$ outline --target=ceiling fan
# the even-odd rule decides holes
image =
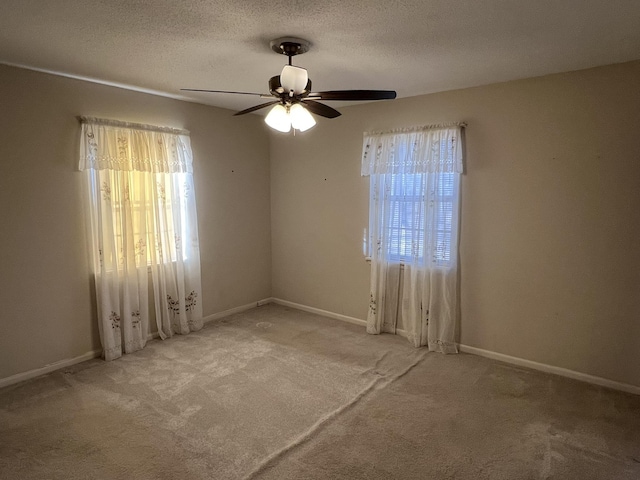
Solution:
[[[288,65],[285,65],[280,75],[271,77],[269,81],[269,88],[270,94],[230,91],[195,89],[180,89],[186,91],[249,95],[258,96],[262,98],[276,98],[269,101],[238,112],[233,115],[243,115],[270,106],[275,105],[265,118],[265,122],[271,127],[282,132],[289,132],[291,128],[295,130],[304,131],[314,126],[316,122],[311,113],[328,118],[334,118],[342,115],[339,111],[316,100],[337,101],[365,101],[391,99],[396,98],[396,92],[391,90],[339,90],[319,92],[311,92],[311,83],[306,69],[292,65],[292,57],[307,52],[310,46],[309,42],[303,39],[291,37],[282,37],[270,42],[271,49],[277,53],[288,56]]]

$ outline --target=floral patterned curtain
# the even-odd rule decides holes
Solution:
[[[457,352],[455,336],[458,312],[458,281],[457,277],[459,194],[460,177],[463,170],[462,124],[421,127],[397,131],[366,133],[363,140],[362,176],[371,176],[369,236],[371,263],[371,283],[367,324],[367,333],[396,332],[397,325],[401,323],[410,341],[417,347],[425,345],[431,350],[446,353]]]
[[[88,194],[91,250],[98,305],[99,328],[105,359],[111,360],[144,347],[150,332],[149,325],[154,318],[160,338],[164,339],[176,333],[183,334],[202,328],[200,263],[190,141],[188,132],[178,130],[82,117],[82,129],[80,151],[80,170],[84,170],[88,184]]]

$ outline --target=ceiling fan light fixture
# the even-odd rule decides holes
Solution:
[[[306,69],[290,65],[285,65],[280,76],[281,85],[286,92],[294,91],[295,96],[305,91],[308,80],[308,74]]]
[[[316,125],[316,121],[309,111],[300,103],[296,103],[290,107],[289,111],[291,119],[291,124],[293,128],[303,132],[311,128]]]
[[[396,99],[396,92],[391,90],[349,90],[317,91],[313,94],[312,85],[306,69],[292,65],[292,57],[307,52],[311,46],[307,40],[291,37],[281,37],[270,42],[271,49],[275,52],[288,57],[288,65],[285,65],[280,75],[276,75],[270,78],[268,84],[270,94],[264,94],[251,92],[193,89],[181,89],[191,91],[257,96],[263,98],[273,98],[269,101],[237,112],[233,116],[245,115],[270,106],[274,106],[264,120],[271,128],[284,133],[290,132],[292,128],[303,132],[315,126],[316,121],[313,115],[331,119],[341,116],[340,112],[334,108],[318,101],[320,100],[337,101],[368,101],[392,99]]]
[[[272,128],[281,132],[286,133],[290,131],[292,124],[290,116],[285,106],[281,105],[275,105],[271,110],[264,120],[266,124]]]

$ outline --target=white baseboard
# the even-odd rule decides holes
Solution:
[[[269,297],[259,301],[257,303],[258,306],[262,306],[273,302],[273,297]]]
[[[458,346],[461,352],[472,354],[508,363],[589,383],[604,387],[635,394],[640,396],[640,387],[559,367],[507,355],[462,344]],[[271,303],[277,304],[335,319],[362,326],[366,326],[365,320],[336,313],[277,298],[271,297],[230,309],[204,317],[203,321],[206,323],[220,319],[230,315]],[[0,379],[0,388],[14,384],[98,357],[102,354],[102,350],[94,350],[74,358],[58,361],[39,368]],[[397,334],[406,337],[406,331],[397,329]]]
[[[53,371],[80,363],[101,356],[103,350],[94,350],[73,358],[61,360],[26,372],[20,373],[4,378],[0,379],[0,388],[18,383],[42,375],[53,372]]]
[[[511,364],[528,368],[569,378],[600,386],[635,394],[640,396],[640,386],[636,386],[603,378],[560,367],[550,365],[507,355],[470,346],[460,344],[459,348],[461,352],[472,354],[500,361]]]
[[[0,379],[0,388],[11,385],[43,375],[54,371],[63,368],[88,360],[102,356],[102,350],[95,350],[74,358],[61,360],[36,369],[31,370]],[[203,323],[211,322],[230,315],[248,310],[255,307],[271,303],[272,299],[268,298],[254,302],[214,314],[208,316],[203,318]],[[151,340],[159,337],[158,332],[149,333],[147,340]]]
[[[640,386],[636,386],[559,367],[507,355],[466,345],[460,344],[458,349],[462,352],[476,355],[535,370],[553,374],[600,386],[630,393],[640,395]],[[350,317],[332,312],[276,298],[270,299],[274,303],[309,312],[359,325],[366,326],[366,321],[361,319]],[[407,337],[407,332],[399,329],[395,332],[400,336]]]
[[[331,318],[366,327],[366,320],[340,314],[296,303],[277,298],[271,298],[269,302],[301,310]],[[408,333],[402,329],[396,329],[396,334],[405,338],[408,338]]]
[[[277,304],[320,315],[323,316],[335,319],[362,326],[366,326],[366,320],[364,320],[336,313],[296,303],[277,298],[271,298],[271,302]]]
[[[272,302],[274,300],[271,298],[268,298],[260,300],[254,302],[236,307],[204,317],[203,319],[203,323],[207,323],[218,320],[225,317],[238,313],[246,311]]]

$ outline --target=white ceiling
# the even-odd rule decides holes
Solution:
[[[279,73],[287,58],[270,51],[269,40],[284,36],[306,37],[312,44],[309,52],[294,59],[294,64],[308,68],[314,91],[344,89],[394,89],[403,97],[640,59],[640,0],[380,0],[376,2],[361,0],[256,0],[0,0],[0,62],[158,92],[203,103],[239,110],[264,101],[256,97],[215,94],[188,94],[178,90],[185,87],[267,93],[268,78]],[[339,109],[340,102],[329,102]]]

